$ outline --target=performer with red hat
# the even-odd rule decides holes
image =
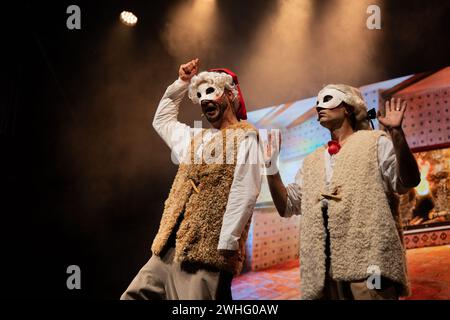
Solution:
[[[236,74],[227,69],[213,69],[197,74],[200,60],[196,59],[180,66],[178,79],[168,87],[160,102],[153,121],[153,126],[172,151],[172,159],[180,165],[166,202],[159,229],[152,245],[152,256],[139,272],[120,298],[125,299],[231,299],[231,283],[233,276],[241,271],[245,257],[245,245],[252,213],[261,187],[261,174],[257,159],[258,155],[258,138],[255,128],[246,122],[247,118],[245,104]],[[187,91],[193,103],[201,105],[202,114],[211,125],[210,129],[192,128],[177,120],[179,105]]]
[[[279,214],[284,217],[301,214],[300,237],[301,290],[303,299],[395,299],[409,293],[404,247],[398,210],[397,193],[404,193],[419,184],[420,176],[417,164],[408,146],[401,125],[407,102],[396,100],[387,101],[385,115],[377,117],[388,133],[370,128],[369,121],[376,116],[373,111],[368,111],[360,91],[350,85],[327,85],[319,92],[316,109],[319,123],[330,131],[331,139],[326,146],[321,147],[306,157],[292,184],[285,187],[278,173],[267,176],[271,194]],[[271,160],[273,148],[277,139],[272,139],[266,150],[267,166],[276,163]]]

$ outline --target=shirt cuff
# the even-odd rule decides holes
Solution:
[[[282,216],[286,218],[293,216],[294,215],[299,215],[301,210],[301,196],[298,185],[295,183],[291,183],[286,186],[287,195],[287,199],[285,211]]]
[[[278,165],[276,160],[271,160],[270,162],[264,163],[263,167],[263,171],[264,175],[274,175],[278,173],[279,171]]]
[[[229,239],[227,240],[219,240],[218,248],[216,249],[221,250],[238,250],[239,248],[238,242],[237,240]]]

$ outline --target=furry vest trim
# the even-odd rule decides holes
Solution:
[[[386,194],[383,188],[382,179],[378,164],[378,137],[385,135],[383,131],[361,130],[351,135],[336,156],[332,179],[328,190],[325,181],[324,147],[319,148],[304,160],[303,171],[303,184],[301,208],[300,237],[301,290],[303,299],[316,299],[321,297],[326,271],[325,249],[326,237],[322,211],[322,199],[328,199],[328,228],[330,233],[331,261],[331,277],[338,281],[361,281],[371,275],[371,268],[378,268],[382,276],[390,279],[399,285],[400,295],[409,295],[409,288],[407,278],[405,251],[402,240],[402,234],[398,214],[398,203],[396,194]]]
[[[222,135],[215,135],[203,148],[203,158],[206,153],[216,159],[221,159],[221,163],[205,162],[204,158],[200,159],[196,158],[197,146],[201,145],[202,135],[206,130],[194,137],[191,143],[190,161],[181,163],[168,196],[158,232],[152,244],[152,253],[159,256],[164,248],[177,223],[177,220],[184,211],[184,216],[176,234],[175,261],[195,264],[205,268],[212,268],[231,272],[237,275],[241,271],[245,257],[245,244],[250,224],[249,220],[239,241],[239,249],[234,255],[226,256],[220,254],[217,248],[223,220],[234,175],[239,145],[244,139],[246,135],[256,134],[256,129],[245,121],[240,122],[220,131]]]

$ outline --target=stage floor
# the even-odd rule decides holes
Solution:
[[[427,247],[407,250],[407,260],[410,280],[412,287],[412,295],[406,299],[443,299],[450,300],[450,244],[445,246]],[[232,290],[233,294],[233,299],[238,300],[296,300],[300,299],[299,282],[300,284],[299,265],[297,261],[293,261],[261,271],[254,271],[243,274],[233,280]]]

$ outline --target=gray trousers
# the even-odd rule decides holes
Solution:
[[[145,265],[141,269],[120,298],[122,300],[218,300],[231,300],[231,285],[232,275],[224,272],[214,272],[199,268],[189,268],[189,271],[179,263],[174,261],[174,257],[175,249],[171,246],[162,257],[153,255]]]

